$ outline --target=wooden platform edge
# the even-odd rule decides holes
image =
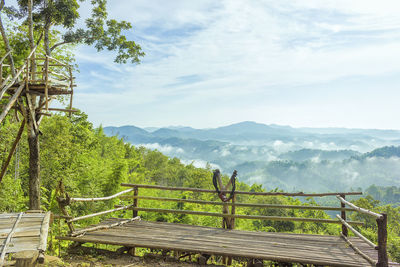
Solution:
[[[86,237],[77,237],[61,236],[57,236],[54,238],[61,240],[73,241],[81,243],[92,243],[101,244],[118,245],[122,246],[142,248],[157,249],[166,249],[178,251],[195,253],[200,254],[206,254],[223,256],[228,257],[236,257],[267,260],[280,262],[301,263],[319,265],[325,266],[326,265],[332,266],[351,267],[360,267],[360,265],[346,264],[335,264],[331,262],[327,261],[308,260],[300,261],[297,259],[289,256],[285,257],[275,256],[269,256],[257,255],[249,253],[230,253],[220,252],[216,253],[213,249],[197,249],[178,247],[174,248],[170,247],[165,247],[161,245],[145,245],[139,242],[135,242],[133,237],[130,243],[115,241],[110,241],[104,242]]]

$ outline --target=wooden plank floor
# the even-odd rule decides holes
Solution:
[[[357,254],[338,236],[331,236],[257,232],[221,229],[217,228],[159,222],[136,221],[112,228],[89,232],[80,237],[56,237],[60,239],[84,242],[110,244],[132,247],[139,247],[161,249],[166,249],[189,252],[242,257],[270,260],[334,266],[371,266],[367,261]],[[377,252],[358,238],[349,238],[355,245],[372,258],[377,259]],[[102,224],[111,224],[121,219],[106,219]]]
[[[47,244],[43,244],[43,247],[40,247],[40,241],[41,235],[45,234],[45,238],[47,238],[47,234],[50,215],[49,214],[43,213],[24,213],[21,218],[17,225],[16,229],[12,237],[10,242],[7,247],[6,253],[13,253],[26,250],[34,250],[45,249]],[[0,251],[2,251],[5,241],[8,235],[12,229],[17,218],[20,213],[5,213],[0,215]],[[41,231],[44,224],[47,225],[45,231]]]

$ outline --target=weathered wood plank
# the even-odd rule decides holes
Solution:
[[[102,243],[135,247],[145,247],[159,249],[169,249],[226,256],[233,256],[291,262],[297,262],[320,265],[341,266],[369,266],[368,262],[346,245],[344,241],[338,236],[307,235],[276,233],[255,232],[223,229],[208,227],[156,222],[136,221],[109,229],[90,232],[81,237],[56,237],[60,239],[82,242]],[[373,254],[373,258],[377,258],[377,253],[360,240],[361,244],[360,249],[367,248],[368,255]],[[118,222],[125,219],[107,219],[103,223],[108,224]]]

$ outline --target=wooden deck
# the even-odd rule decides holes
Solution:
[[[284,262],[291,262],[309,264],[335,266],[372,266],[366,260],[356,253],[339,236],[314,235],[256,232],[233,230],[159,222],[135,221],[117,227],[89,232],[79,237],[57,237],[60,239],[73,241],[119,245],[129,247],[139,247],[171,250],[218,255],[261,259]],[[357,247],[372,258],[377,260],[377,252],[358,238],[349,238]],[[106,219],[102,224],[113,224],[121,219]]]
[[[24,251],[37,251],[42,254],[47,248],[47,238],[50,216],[50,212],[46,213],[8,213],[0,214],[0,253],[3,258],[6,254]],[[0,267],[2,263],[0,259]]]

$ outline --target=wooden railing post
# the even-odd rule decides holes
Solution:
[[[387,215],[386,213],[382,213],[382,217],[378,218],[377,217],[378,233],[378,261],[376,265],[378,267],[386,267],[388,266],[387,245]]]
[[[70,97],[69,110],[70,108],[69,117],[73,116],[72,115],[72,111],[71,113],[72,108],[73,98],[73,80],[72,71],[72,67],[69,67],[70,83],[70,88],[71,92]]]
[[[342,225],[342,233],[346,238],[348,235],[348,231],[347,227],[343,224]],[[343,210],[341,212],[341,217],[345,222],[346,220],[346,212],[347,211]],[[344,209],[345,207],[345,205],[342,201],[341,203],[341,208]],[[344,199],[345,199],[345,195],[343,194],[341,195],[340,196]]]
[[[49,70],[49,58],[46,54],[45,61],[45,79],[45,106],[47,112],[48,110],[48,90]]]
[[[232,200],[231,214],[234,215],[235,215],[236,208],[235,204],[236,200],[236,195],[233,196],[231,202]],[[230,229],[235,229],[235,219],[233,216],[231,219],[230,225]]]
[[[138,193],[138,187],[136,186],[135,185],[134,190],[133,197],[134,195],[133,202],[133,208],[137,208],[138,206],[138,197],[137,199]],[[138,216],[138,212],[137,210],[133,210],[133,218],[137,217]]]

